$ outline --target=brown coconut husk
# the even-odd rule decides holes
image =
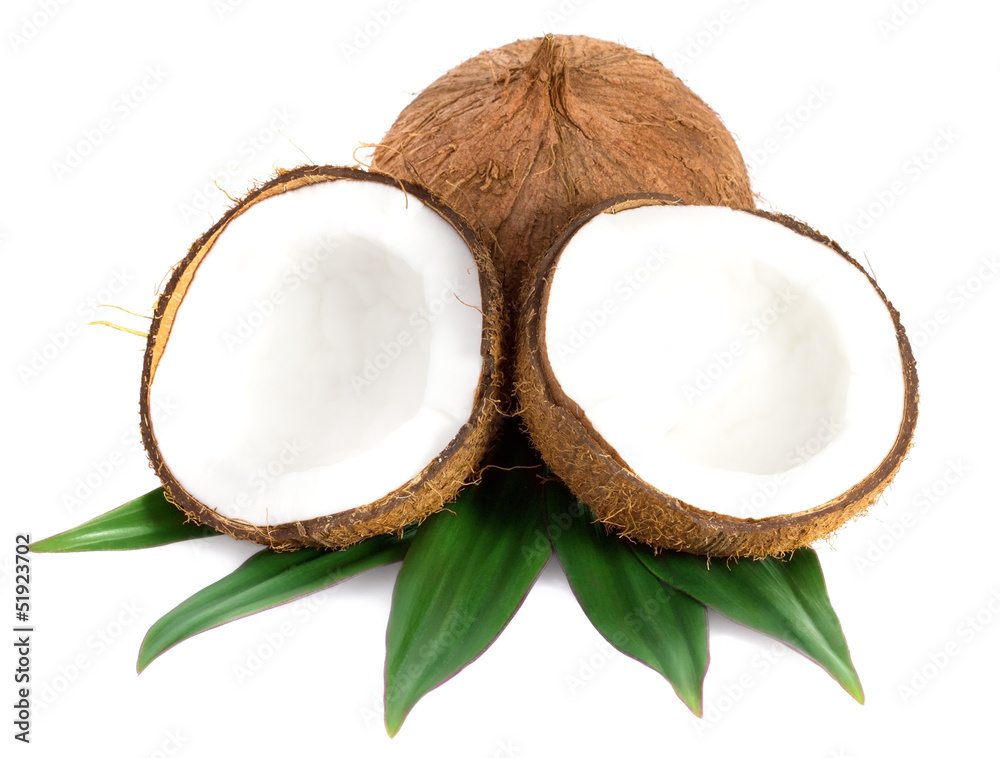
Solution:
[[[661,491],[639,478],[591,425],[582,410],[562,391],[547,359],[544,319],[550,280],[546,273],[553,270],[564,247],[578,230],[597,214],[616,212],[641,205],[678,203],[677,199],[661,195],[640,195],[611,199],[576,218],[537,265],[536,276],[526,297],[514,370],[515,389],[520,412],[533,441],[548,465],[609,529],[630,540],[662,548],[710,556],[759,558],[784,555],[831,534],[845,523],[865,513],[891,481],[911,446],[917,418],[918,386],[915,359],[898,314],[874,279],[838,244],[790,216],[754,210],[745,211],[773,221],[831,248],[862,272],[883,301],[895,327],[904,378],[904,406],[899,431],[891,450],[865,478],[833,500],[795,513],[763,518],[741,518],[704,510]]]
[[[511,308],[519,310],[521,285],[571,218],[610,197],[639,192],[667,193],[689,203],[749,208],[755,205],[746,168],[735,142],[715,112],[657,60],[622,45],[584,36],[545,35],[485,51],[450,70],[420,93],[401,113],[374,152],[373,168],[422,185],[444,199],[479,231],[491,253]]]
[[[306,166],[280,173],[248,194],[192,245],[188,254],[177,266],[157,302],[145,351],[140,396],[140,422],[142,438],[152,467],[160,479],[168,499],[197,522],[239,539],[251,540],[280,551],[308,547],[342,548],[377,535],[400,532],[409,524],[422,520],[454,499],[463,486],[477,477],[479,466],[496,432],[506,400],[502,400],[502,335],[506,329],[500,285],[488,255],[471,228],[455,212],[424,190],[384,174],[346,167]],[[406,485],[371,503],[336,514],[266,527],[223,516],[188,493],[170,470],[157,445],[150,414],[149,394],[159,360],[168,342],[173,320],[196,270],[231,221],[267,198],[315,183],[342,180],[375,182],[394,186],[428,206],[448,222],[468,244],[477,264],[483,303],[482,372],[471,417],[445,449]]]

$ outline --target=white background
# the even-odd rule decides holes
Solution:
[[[133,661],[146,628],[181,600],[232,570],[256,548],[221,538],[121,554],[33,556],[33,742],[22,753],[64,757],[84,749],[110,756],[315,754],[517,756],[630,754],[871,756],[950,753],[982,743],[979,754],[996,753],[996,675],[1000,670],[1000,579],[992,545],[1000,525],[996,491],[997,347],[1000,301],[996,231],[1000,54],[994,41],[1000,13],[996,3],[881,0],[807,4],[790,0],[691,2],[466,3],[401,0],[354,3],[187,0],[168,4],[9,0],[0,13],[0,258],[2,269],[3,528],[0,549],[0,628],[10,637],[14,533],[41,538],[86,520],[158,485],[135,442],[142,339],[86,323],[93,297],[149,314],[160,283],[197,236],[239,195],[280,168],[307,162],[350,164],[358,145],[377,141],[411,97],[447,69],[484,49],[549,31],[605,37],[656,55],[719,112],[747,157],[761,207],[797,215],[869,263],[911,334],[919,361],[921,405],[916,444],[884,501],[819,548],[829,587],[868,697],[861,707],[812,662],[713,616],[705,720],[694,719],[659,676],[607,648],[579,610],[557,564],[550,564],[504,635],[481,659],[419,703],[394,741],[386,737],[379,714],[385,626],[396,567],[384,568],[312,598],[210,631],[169,652],[137,678]],[[0,662],[0,736],[11,756],[14,691],[11,639]],[[68,174],[57,167],[105,119],[106,134]],[[97,315],[143,330],[144,320],[107,310]],[[248,678],[237,674],[256,654],[269,659]]]

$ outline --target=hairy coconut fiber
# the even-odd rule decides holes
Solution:
[[[539,262],[526,298],[514,370],[514,381],[520,411],[533,441],[548,465],[608,528],[628,539],[661,548],[712,556],[757,558],[784,555],[828,535],[869,508],[894,477],[912,442],[917,417],[918,385],[914,356],[897,312],[871,276],[837,244],[791,217],[754,210],[745,211],[766,218],[829,247],[863,273],[884,303],[893,323],[902,365],[904,397],[899,431],[889,452],[866,477],[834,499],[799,512],[762,518],[742,518],[703,510],[655,488],[639,478],[595,430],[577,404],[563,392],[549,364],[545,340],[544,317],[548,291],[546,274],[555,265],[563,248],[579,228],[596,215],[651,204],[677,204],[672,198],[654,195],[637,195],[609,200],[578,217]]]
[[[567,223],[581,211],[612,197],[635,192],[666,193],[689,203],[748,208],[755,206],[747,171],[735,142],[715,112],[656,59],[615,43],[582,36],[548,35],[542,38],[523,40],[478,55],[453,68],[430,85],[403,110],[374,152],[373,168],[421,185],[443,198],[479,231],[492,256],[510,305],[517,307],[522,283]]]
[[[187,256],[178,264],[157,302],[145,352],[140,394],[141,434],[152,466],[162,483],[168,499],[197,521],[237,538],[250,540],[280,550],[314,547],[342,548],[379,534],[399,532],[408,524],[421,520],[454,499],[464,484],[474,479],[499,423],[501,371],[502,296],[498,280],[486,252],[471,230],[457,214],[425,191],[382,174],[351,168],[324,166],[306,166],[283,172],[248,194],[192,245]],[[269,526],[263,526],[219,515],[208,503],[198,502],[171,473],[170,464],[159,452],[151,418],[149,398],[158,363],[169,338],[172,322],[198,267],[230,222],[267,198],[311,184],[335,181],[375,182],[396,187],[433,209],[465,239],[477,264],[482,298],[483,331],[481,349],[483,368],[471,416],[451,442],[419,474],[403,486],[373,502],[328,516]]]

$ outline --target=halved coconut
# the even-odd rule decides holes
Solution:
[[[193,245],[158,300],[146,351],[140,399],[142,434],[150,459],[170,499],[197,520],[232,535],[282,549],[304,546],[343,547],[377,534],[397,531],[443,507],[475,473],[499,419],[501,300],[499,284],[486,253],[464,221],[425,191],[382,175],[349,168],[314,166],[284,172],[249,194]]]
[[[520,330],[515,380],[522,415],[544,459],[598,518],[626,537],[659,547],[715,556],[781,555],[823,537],[870,506],[894,475],[911,443],[917,412],[917,378],[912,353],[899,318],[874,280],[836,244],[789,217],[722,207],[687,206],[660,194],[610,200],[576,219],[541,261]]]

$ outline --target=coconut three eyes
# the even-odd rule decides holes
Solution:
[[[251,193],[194,244],[159,298],[147,345],[140,398],[142,435],[151,461],[170,499],[197,520],[232,535],[282,549],[306,546],[343,547],[377,534],[397,531],[445,505],[475,472],[499,420],[501,300],[499,284],[486,253],[462,219],[423,190],[377,174],[348,168],[307,167],[284,173]],[[177,409],[160,420],[149,410],[166,405]]]
[[[917,411],[917,380],[912,352],[897,314],[875,282],[837,245],[791,218],[723,207],[685,206],[666,196],[646,195],[613,199],[578,217],[539,263],[520,328],[515,377],[522,414],[544,459],[601,521],[627,537],[659,547],[717,556],[758,556],[784,554],[824,536],[869,507],[893,477],[912,440]]]

